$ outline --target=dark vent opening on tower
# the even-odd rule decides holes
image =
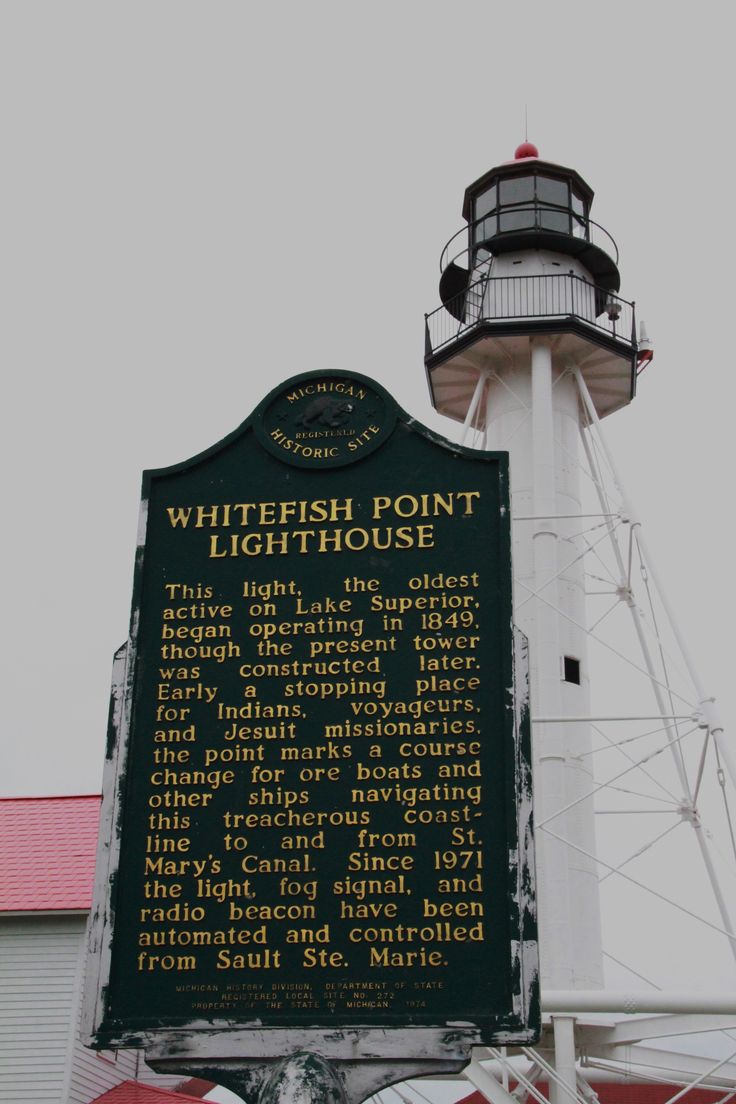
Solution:
[[[565,656],[563,661],[564,665],[564,673],[563,675],[564,681],[578,685],[580,685],[580,660],[569,656]]]

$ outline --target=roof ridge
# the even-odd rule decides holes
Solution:
[[[154,1094],[167,1100],[182,1102],[189,1101],[196,1101],[201,1104],[202,1098],[152,1085],[132,1079],[126,1079],[94,1099],[93,1104],[104,1104],[105,1098],[114,1101],[116,1095],[120,1096],[120,1090],[126,1087],[133,1088],[150,1097]]]
[[[73,794],[45,795],[24,795],[0,796],[0,802],[33,801],[42,802],[40,801],[76,800],[83,798],[94,798],[101,799],[101,792],[93,792],[95,793]]]

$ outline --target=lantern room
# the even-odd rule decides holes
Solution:
[[[604,230],[591,221],[589,214],[594,192],[577,172],[539,159],[532,143],[524,143],[518,150],[514,161],[496,167],[467,188],[463,208],[463,216],[467,220],[472,254],[485,250],[497,255],[522,249],[547,249],[578,258],[597,284],[607,290],[618,291],[620,284],[618,268],[611,254],[615,254],[616,245]],[[607,238],[608,251],[595,237]]]
[[[590,217],[594,192],[576,170],[541,159],[535,146],[524,141],[512,159],[491,169],[466,188],[462,211],[466,224],[451,238],[442,252],[439,290],[442,306],[426,316],[425,360],[433,403],[440,412],[463,421],[467,388],[473,389],[479,376],[495,372],[527,346],[530,337],[546,335],[554,338],[557,361],[576,364],[585,376],[600,417],[628,404],[634,395],[638,356],[634,304],[618,296],[620,281],[617,246],[610,234]]]

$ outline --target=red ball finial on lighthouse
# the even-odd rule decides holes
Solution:
[[[532,143],[525,140],[524,142],[517,147],[514,155],[514,159],[517,160],[528,158],[539,158],[539,153],[537,147]]]

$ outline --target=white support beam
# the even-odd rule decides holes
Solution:
[[[726,765],[732,783],[736,788],[736,757],[725,738],[723,725],[714,698],[707,694],[690,651],[688,639],[681,629],[659,577],[657,568],[649,552],[640,522],[631,507],[631,502],[622,483],[598,415],[593,404],[583,377],[578,369],[574,369],[583,402],[591,422],[596,427],[600,444],[614,478],[626,512],[631,520],[632,528],[638,528],[637,538],[642,556],[655,586],[699,699],[700,706],[707,717],[711,731]]]
[[[586,1076],[595,1084],[596,1078],[599,1083],[614,1084],[640,1084],[691,1087],[695,1081],[692,1074],[663,1073],[650,1070],[646,1072],[640,1067],[627,1066],[619,1059],[618,1063],[586,1057],[583,1064]],[[712,1076],[705,1087],[700,1079],[697,1084],[716,1092],[727,1094],[729,1098],[734,1095],[734,1087],[727,1079],[723,1081]],[[719,1104],[725,1104],[724,1100]]]
[[[736,993],[705,993],[694,990],[631,990],[618,992],[598,990],[558,990],[544,989],[541,994],[543,1012],[612,1013],[617,1012],[626,1014],[653,1013],[682,1013],[728,1015],[736,1014]]]
[[[586,1041],[596,1048],[603,1045],[626,1045],[648,1039],[673,1037],[683,1035],[731,1030],[736,1030],[736,1013],[721,1015],[680,1014],[641,1018],[623,1021],[612,1027],[603,1025],[586,1025],[583,1029]]]
[[[516,1100],[490,1072],[482,1066],[478,1059],[474,1058],[463,1071],[463,1076],[481,1093],[490,1104],[519,1104]]]
[[[691,1081],[697,1080],[704,1087],[714,1084],[725,1087],[736,1089],[736,1064],[732,1061],[719,1062],[716,1067],[712,1058],[705,1058],[701,1056],[632,1045],[627,1047],[625,1054],[619,1053],[618,1048],[614,1046],[600,1046],[591,1057],[594,1061],[597,1058],[620,1063],[628,1069],[640,1067],[646,1070],[653,1070],[668,1077],[673,1074]]]
[[[598,723],[621,722],[688,721],[700,726],[701,718],[696,714],[651,714],[653,715],[603,716],[535,716],[531,718],[531,724],[572,723]]]
[[[554,1014],[552,1018],[554,1045],[554,1067],[558,1082],[550,1080],[550,1104],[563,1104],[571,1099],[575,1100],[577,1095],[576,1050],[575,1030],[576,1022],[574,1017],[568,1014]]]
[[[591,426],[595,426],[599,443],[610,469],[633,533],[635,529],[641,557],[654,583],[697,694],[699,707],[705,718],[707,726],[721,752],[734,784],[736,786],[736,763],[724,742],[724,732],[712,698],[707,698],[687,646],[647,550],[640,523],[620,478],[583,376],[578,367],[572,367],[583,405],[587,412]],[[721,918],[732,956],[736,959],[736,932],[710,851],[710,846],[695,806],[681,751],[677,746],[676,732],[667,721],[665,726],[685,798],[692,810],[690,819]],[[656,675],[655,667],[637,608],[630,590],[625,600],[630,610],[658,708],[664,717],[668,711],[663,688]],[[612,534],[613,528],[609,522],[612,546],[621,574],[621,583],[625,587],[626,576],[620,550]],[[580,431],[594,474],[596,470],[585,434]],[[599,502],[603,510],[605,506],[602,488],[598,486]]]

